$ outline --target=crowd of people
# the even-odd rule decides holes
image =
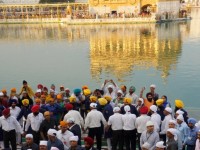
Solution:
[[[141,88],[139,96],[135,93],[136,89],[133,85],[128,88],[124,85],[119,87],[113,80],[105,80],[101,87],[92,91],[89,87],[85,85],[80,88],[73,89],[73,91],[63,86],[59,86],[59,92],[53,83],[49,89],[42,84],[38,84],[36,92],[35,93],[24,79],[22,87],[18,93],[16,87],[10,90],[9,96],[6,89],[2,89],[0,93],[0,149],[10,150],[8,149],[17,150],[17,145],[21,145],[21,150],[97,150],[102,150],[102,138],[106,139],[108,150],[136,150],[137,148],[140,150],[200,150],[200,123],[194,118],[189,118],[187,111],[184,108],[184,104],[182,100],[175,100],[175,107],[173,110],[170,103],[165,95],[160,97],[156,90],[156,85],[152,84],[144,97],[145,88]],[[83,133],[89,135],[83,138]],[[80,142],[82,138],[84,143]],[[21,142],[24,137],[25,141]]]

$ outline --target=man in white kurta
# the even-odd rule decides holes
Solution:
[[[153,105],[151,106],[150,107],[151,115],[151,119],[150,119],[154,124],[154,130],[158,132],[160,131],[161,117],[158,113],[157,115],[157,106]]]
[[[70,137],[74,136],[74,134],[68,130],[68,127],[66,122],[65,121],[61,121],[60,125],[61,129],[61,130],[58,131],[56,135],[58,139],[60,139],[62,142],[64,146],[64,150],[68,150],[70,146],[70,140],[69,142]]]

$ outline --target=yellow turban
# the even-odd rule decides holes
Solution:
[[[69,98],[70,103],[75,103],[76,101],[76,97],[72,96]]]
[[[125,97],[124,99],[124,103],[126,103],[131,104],[132,100],[133,99]]]
[[[11,88],[11,92],[16,92],[16,88]]]
[[[91,94],[91,90],[89,89],[84,89],[83,93],[84,93],[85,96],[87,96]]]
[[[90,102],[92,102],[96,103],[97,99],[97,97],[95,96],[90,96]]]
[[[49,111],[45,111],[44,114],[44,116],[46,116],[50,115],[50,112]]]
[[[175,102],[175,106],[179,108],[183,108],[184,106],[184,104],[182,100],[176,99]]]
[[[99,98],[98,100],[99,104],[103,106],[107,104],[107,100],[104,98]]]
[[[28,99],[24,99],[23,101],[22,99],[22,104],[25,105],[25,104],[29,105],[29,100]]]
[[[57,99],[62,99],[62,95],[60,94],[58,94],[57,97]]]
[[[107,95],[104,96],[104,97],[107,101],[111,101],[112,99],[112,97]]]
[[[60,126],[66,126],[67,124],[68,123],[64,121],[60,121]]]
[[[35,99],[36,104],[37,102],[41,102],[42,101],[38,98]]]
[[[156,105],[159,106],[163,104],[164,100],[163,99],[159,99],[156,101]]]
[[[8,91],[6,89],[2,89],[2,93],[6,93]]]

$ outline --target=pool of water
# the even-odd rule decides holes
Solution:
[[[139,96],[140,89],[144,86],[146,87],[146,93],[149,89],[149,85],[153,83],[157,85],[156,91],[161,95],[167,95],[169,100],[173,103],[176,98],[182,99],[187,107],[195,113],[200,105],[199,95],[200,87],[200,62],[199,58],[200,54],[200,9],[192,9],[192,20],[188,22],[160,24],[109,25],[102,25],[70,26],[63,24],[54,24],[4,25],[0,25],[0,66],[1,70],[0,75],[0,89],[5,88],[9,90],[11,87],[15,87],[19,90],[23,80],[26,79],[35,91],[38,83],[41,83],[49,87],[53,82],[58,88],[61,84],[71,89],[84,85],[88,85],[92,89],[99,88],[105,79],[113,79],[119,85],[124,84],[128,86],[134,85]]]

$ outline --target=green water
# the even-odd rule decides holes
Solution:
[[[160,96],[167,95],[169,100],[173,103],[174,99],[178,98],[183,100],[186,106],[191,112],[192,115],[198,116],[197,112],[200,105],[199,95],[200,87],[200,62],[199,58],[200,54],[200,9],[193,9],[192,14],[193,20],[188,22],[160,24],[115,25],[75,26],[68,26],[64,24],[8,25],[0,25],[0,66],[1,70],[0,75],[0,89],[5,88],[9,90],[11,87],[15,87],[19,90],[22,80],[26,79],[35,91],[38,83],[42,83],[48,87],[53,83],[58,87],[62,85],[71,89],[87,84],[92,89],[99,88],[105,79],[113,79],[119,85],[124,84],[128,86],[134,85],[137,89],[135,93],[139,95],[140,90],[144,85],[149,91],[149,85],[153,83],[157,85],[156,91]]]

